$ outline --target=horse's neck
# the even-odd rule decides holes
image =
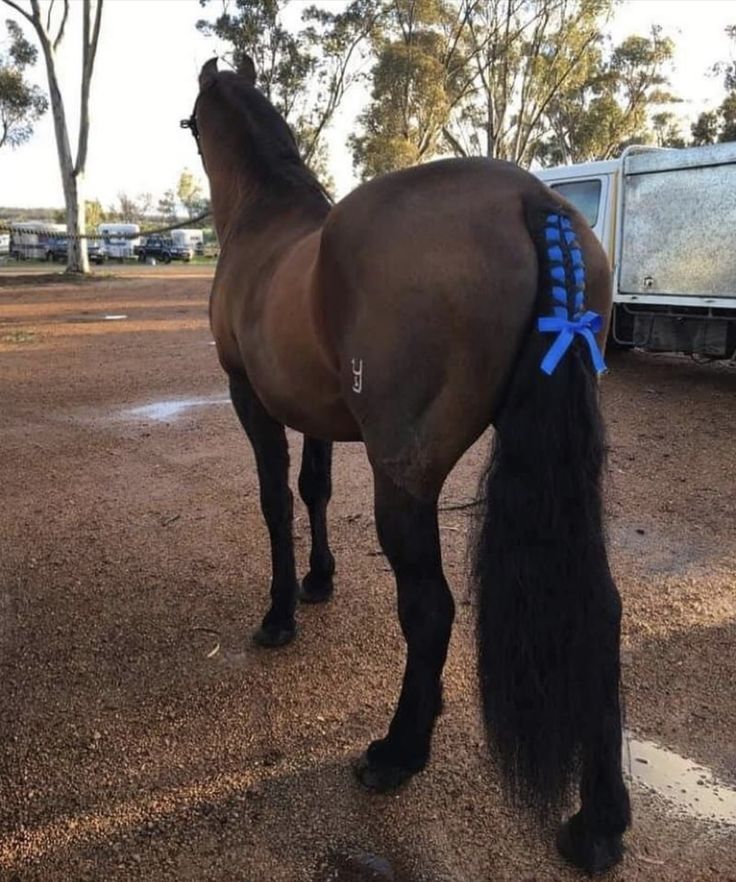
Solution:
[[[255,232],[260,240],[271,241],[272,245],[268,250],[273,254],[274,248],[287,248],[297,239],[312,232],[323,224],[330,207],[318,198],[316,194],[295,192],[293,200],[283,199],[277,202],[268,198],[268,194],[240,177],[234,182],[232,178],[221,186],[212,186],[213,213],[219,241],[223,247],[232,236],[238,236],[241,231]]]

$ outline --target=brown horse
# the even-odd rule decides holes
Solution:
[[[235,410],[255,449],[263,511],[272,544],[271,606],[254,638],[262,646],[279,646],[294,638],[298,586],[294,560],[286,425],[305,433],[299,488],[309,512],[313,549],[300,597],[309,603],[330,598],[335,563],[327,541],[326,510],[330,494],[331,441],[363,441],[374,473],[376,525],[380,543],[395,572],[400,620],[408,649],[401,698],[385,738],[372,743],[355,769],[362,784],[378,791],[396,787],[427,764],[434,721],[441,708],[441,679],[455,605],[442,570],[436,501],[454,464],[491,423],[497,433],[483,486],[473,574],[479,597],[479,673],[486,727],[511,797],[543,817],[558,813],[578,781],[582,806],[562,829],[557,844],[569,861],[590,872],[602,871],[620,860],[630,805],[622,777],[619,690],[620,601],[608,567],[601,520],[600,476],[605,453],[596,386],[611,303],[611,281],[606,258],[582,216],[530,174],[510,164],[477,159],[442,161],[387,175],[362,186],[334,206],[300,157],[288,126],[256,86],[252,61],[236,72],[218,72],[215,59],[203,66],[195,109],[190,120],[210,182],[213,211],[221,252],[211,296],[211,325]]]

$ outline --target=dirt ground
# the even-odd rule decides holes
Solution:
[[[96,281],[77,288],[61,284],[0,287],[0,880],[303,882],[391,878],[337,869],[337,854],[359,848],[387,859],[402,882],[547,882],[580,878],[557,859],[550,834],[531,829],[505,805],[483,745],[475,689],[472,607],[464,583],[467,510],[443,512],[444,562],[459,607],[445,679],[445,704],[428,769],[394,796],[368,796],[353,780],[349,765],[371,738],[382,735],[397,696],[403,660],[391,573],[378,551],[371,515],[371,480],[361,445],[337,446],[330,535],[339,566],[335,600],[323,608],[302,608],[298,641],[281,651],[259,650],[249,640],[265,608],[270,562],[251,453],[226,399],[206,320],[207,275],[177,271]],[[625,682],[628,731],[711,769],[724,785],[736,785],[736,534],[734,530],[736,369],[666,356],[613,353],[602,391],[611,445],[608,508],[613,567],[625,602]],[[736,880],[736,823],[703,820],[633,780],[634,821],[624,864],[609,878],[634,882]],[[471,499],[487,438],[470,451],[448,481],[444,504]],[[299,503],[295,533],[301,570],[308,550],[305,512]],[[632,774],[641,761],[632,747]]]

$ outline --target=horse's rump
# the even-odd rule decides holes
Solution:
[[[326,222],[321,241],[317,283],[314,288],[315,308],[339,367],[342,392],[374,458],[407,490],[421,496],[431,495],[461,455],[492,421],[496,406],[533,315],[538,275],[536,251],[525,221],[524,202],[549,200],[549,192],[540,182],[508,163],[481,160],[443,161],[385,176],[360,187],[333,208]]]

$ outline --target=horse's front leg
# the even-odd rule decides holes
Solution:
[[[304,436],[304,440],[301,471],[299,477],[299,489],[301,497],[307,507],[309,515],[311,536],[310,569],[303,581],[301,599],[306,602],[316,603],[328,600],[333,593],[333,576],[335,569],[335,561],[328,544],[326,511],[331,495],[332,443]]]
[[[269,416],[244,375],[232,375],[229,380],[231,399],[239,419],[251,442],[254,451],[259,479],[261,508],[269,531],[272,557],[271,607],[254,635],[255,642],[263,646],[281,646],[291,641],[297,632],[294,615],[298,592],[294,556],[292,527],[293,513],[293,497],[288,484],[289,454],[284,426]]]
[[[420,501],[397,487],[375,469],[376,495],[376,523],[379,540],[395,572],[397,585],[399,618],[407,646],[407,658],[400,699],[386,737],[372,743],[356,767],[357,778],[369,789],[383,791],[396,787],[425,766],[429,757],[432,731],[442,703],[441,681],[454,615],[454,602],[442,570],[437,510],[437,502]]]

